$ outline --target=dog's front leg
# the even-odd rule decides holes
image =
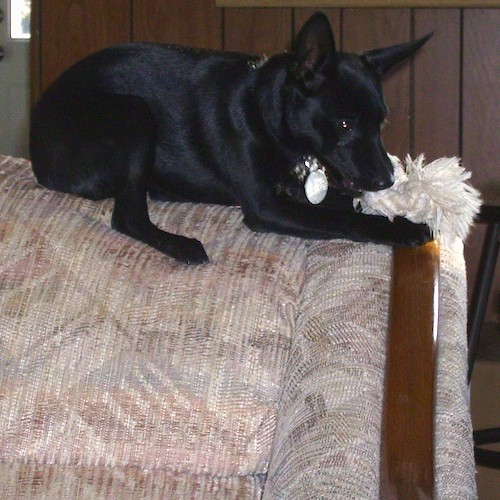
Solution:
[[[146,189],[128,184],[116,198],[112,218],[112,227],[120,232],[143,242],[165,254],[187,264],[196,264],[208,262],[208,258],[202,244],[197,240],[166,232],[155,226],[150,220],[147,207]]]
[[[147,191],[146,182],[149,169],[154,157],[154,145],[146,143],[137,147],[134,154],[129,155],[129,170],[115,194],[114,199],[114,207],[112,217],[112,227],[116,230],[143,242],[165,254],[187,264],[198,264],[208,262],[208,258],[202,244],[197,240],[174,234],[161,230],[151,222],[148,211],[147,202]]]
[[[260,232],[272,232],[312,239],[347,239],[355,241],[377,243],[398,246],[417,246],[425,243],[431,239],[430,231],[427,225],[414,223],[401,217],[395,218],[392,222],[385,217],[358,213],[353,210],[337,209],[331,207],[311,206],[299,204],[290,199],[274,199],[270,197],[267,203],[253,204],[249,207],[242,206],[245,217],[244,221],[251,229]]]

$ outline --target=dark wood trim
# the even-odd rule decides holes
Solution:
[[[398,248],[394,250],[391,300],[390,304],[381,444],[381,499],[431,499],[434,494],[434,435],[436,356],[439,303],[439,246],[435,241],[421,247],[413,248]]]
[[[496,8],[500,7],[500,2],[497,0],[398,0],[216,0],[216,6],[221,7],[308,7],[321,8],[325,7],[372,8],[376,7],[391,8]]]

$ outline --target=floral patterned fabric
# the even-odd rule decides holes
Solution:
[[[237,207],[150,202],[151,219],[166,230],[202,240],[211,260],[206,266],[185,266],[109,228],[113,201],[94,202],[38,187],[28,161],[0,156],[0,491],[4,498],[378,498],[380,431],[391,252],[388,247],[347,242],[315,242],[269,234],[255,234],[245,227]],[[462,251],[444,248],[442,259],[442,309],[438,374],[437,443],[437,490],[442,498],[474,498],[474,469],[466,382],[465,287]]]

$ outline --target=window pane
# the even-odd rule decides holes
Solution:
[[[30,29],[31,7],[31,0],[10,0],[10,9],[11,31],[11,39],[30,39]]]

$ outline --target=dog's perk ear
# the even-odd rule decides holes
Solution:
[[[332,61],[336,51],[333,33],[328,19],[325,14],[318,12],[311,16],[298,33],[295,46],[295,55],[289,67],[291,75],[304,86],[306,90],[313,91],[317,90],[321,85],[324,79],[320,73],[320,70],[327,61]]]
[[[375,67],[381,77],[384,77],[392,68],[405,59],[414,54],[417,50],[423,46],[432,35],[431,33],[413,42],[406,43],[385,48],[376,49],[363,53],[361,56]]]

